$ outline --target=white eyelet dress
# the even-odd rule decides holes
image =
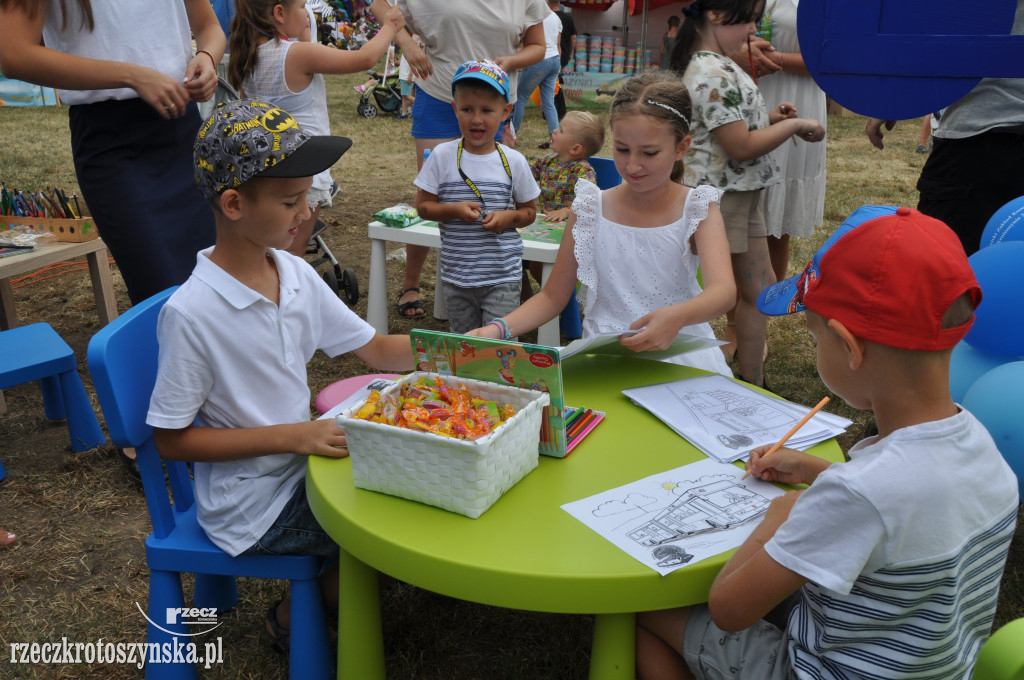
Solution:
[[[627,328],[636,319],[654,310],[690,299],[702,291],[696,279],[699,260],[690,247],[690,239],[701,221],[707,216],[709,203],[719,203],[722,191],[707,185],[692,188],[687,195],[681,219],[661,227],[639,228],[615,223],[603,217],[602,192],[594,183],[580,179],[576,186],[576,196],[572,207],[577,219],[573,231],[579,279],[583,285],[583,336]],[[664,361],[695,367],[733,377],[721,351],[716,347],[680,355]],[[716,337],[708,322],[682,327],[679,332],[711,338]]]

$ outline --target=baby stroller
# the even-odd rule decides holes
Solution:
[[[308,263],[316,269],[322,264],[331,264],[323,273],[322,277],[329,287],[350,306],[354,305],[358,302],[360,295],[356,272],[351,268],[342,270],[338,261],[324,242],[322,236],[328,225],[318,218],[306,251],[307,256],[316,256]]]
[[[399,88],[399,79],[397,70],[389,74],[385,75],[369,69],[367,73],[378,81],[376,86],[368,88],[361,93],[357,108],[358,114],[369,119],[377,116],[379,111],[396,115],[401,112],[401,96]],[[371,94],[375,102],[370,101]]]

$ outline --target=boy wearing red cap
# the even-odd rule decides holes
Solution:
[[[950,399],[948,377],[951,350],[968,332],[982,295],[956,235],[943,223],[906,208],[866,206],[855,212],[821,247],[802,274],[767,288],[757,302],[766,315],[803,312],[817,347],[817,369],[826,386],[855,407],[873,410],[880,433],[855,444],[846,463],[831,463],[786,447],[766,457],[767,446],[751,452],[747,469],[765,481],[810,485],[773,501],[765,518],[716,577],[707,605],[639,614],[638,663],[641,678],[816,678],[827,679],[969,678],[980,647],[990,633],[1002,573],[1018,509],[1017,481],[982,425]]]

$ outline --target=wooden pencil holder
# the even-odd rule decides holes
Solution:
[[[1,215],[0,220],[0,230],[7,228],[12,229],[22,229],[27,226],[37,233],[49,233],[54,235],[58,241],[67,242],[83,242],[95,239],[99,237],[94,221],[88,216],[78,219],[43,218],[39,217],[6,215]]]

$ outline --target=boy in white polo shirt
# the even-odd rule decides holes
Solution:
[[[335,555],[338,547],[314,519],[305,497],[306,455],[347,456],[345,434],[332,420],[310,420],[306,365],[318,348],[331,357],[350,351],[371,366],[384,369],[412,369],[412,356],[408,336],[383,336],[348,309],[304,260],[285,252],[309,212],[305,197],[314,175],[331,166],[352,143],[345,137],[309,137],[286,111],[258,100],[239,100],[220,106],[198,132],[194,153],[196,181],[214,211],[217,228],[216,245],[199,253],[193,274],[168,300],[157,323],[160,348],[158,374],[147,417],[159,452],[167,459],[193,461],[198,521],[211,540],[228,554],[292,554]],[[276,647],[287,649],[289,603],[285,599],[268,612],[267,629]],[[336,564],[334,574],[324,580],[325,601],[330,609],[336,607]]]

